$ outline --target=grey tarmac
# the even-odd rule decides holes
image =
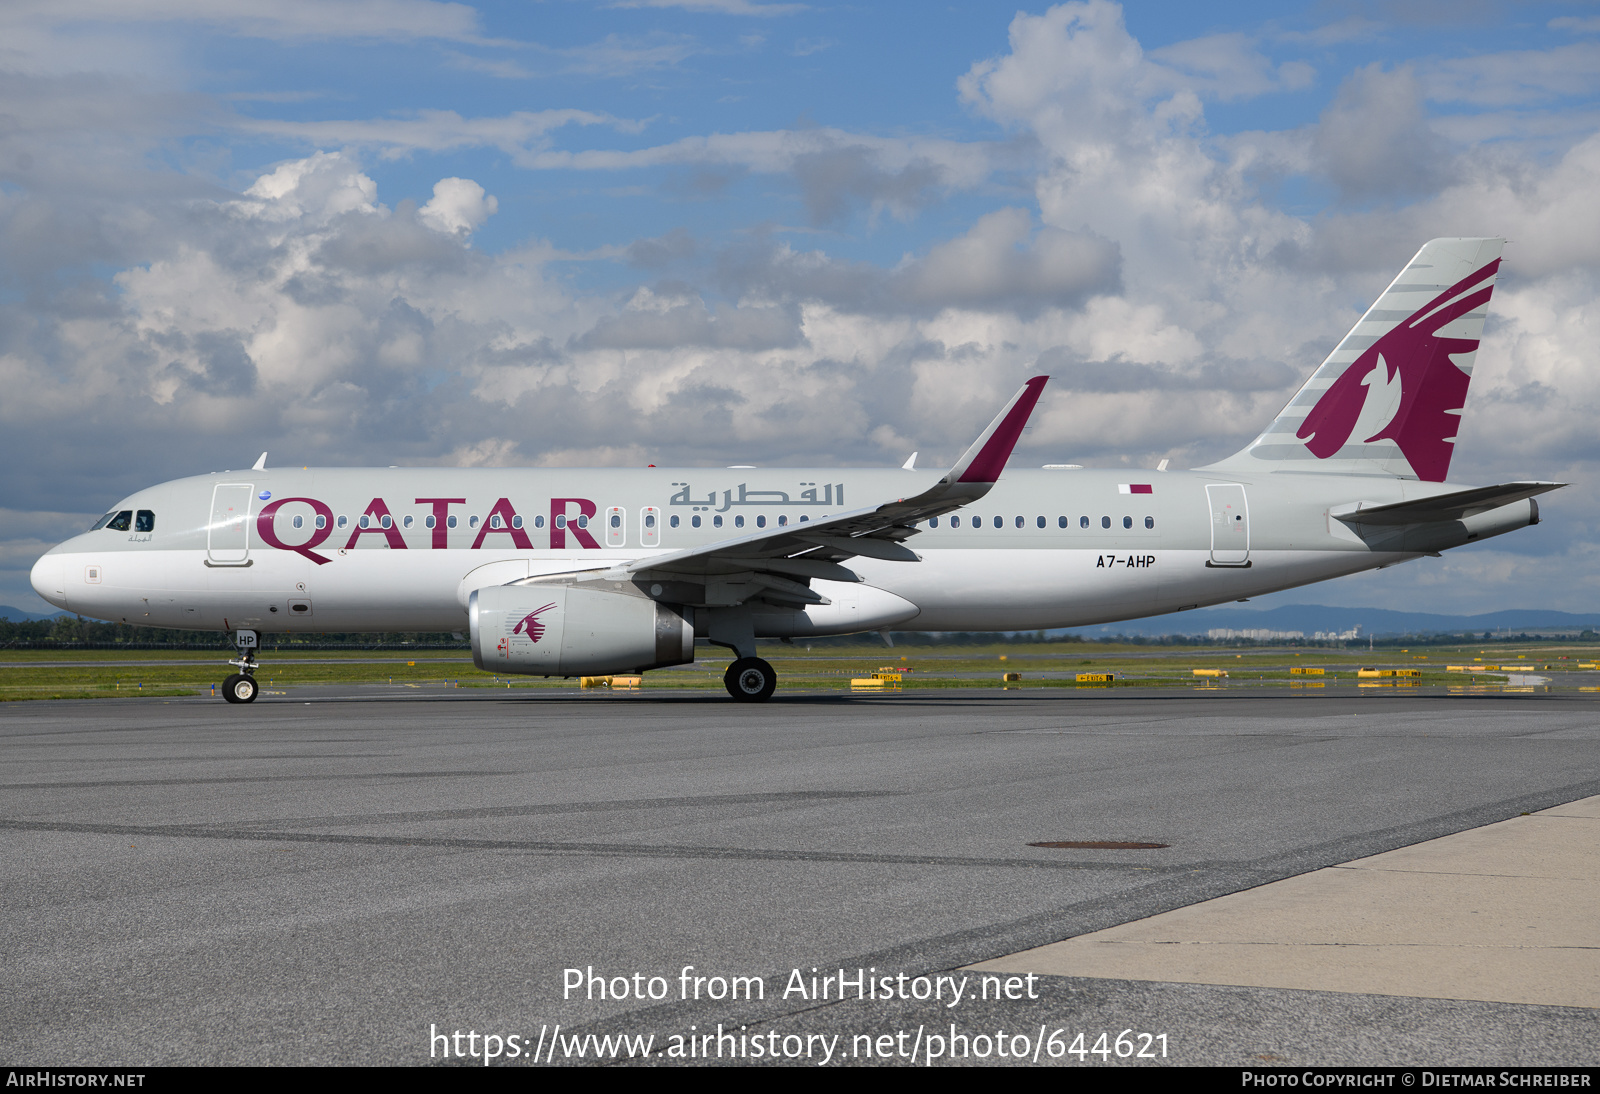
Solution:
[[[942,1002],[782,998],[792,972],[962,975],[953,970],[1600,793],[1600,708],[1592,695],[1559,692],[1497,695],[938,691],[876,696],[789,694],[756,708],[702,693],[416,692],[288,687],[245,708],[203,699],[11,703],[0,710],[0,1056],[9,1064],[442,1063],[429,1030],[537,1038],[560,1022],[563,1035],[654,1034],[724,1031],[840,1036],[840,1045],[955,1024],[966,1034],[1165,1032],[1168,1055],[1166,1064],[1596,1064],[1592,1008],[1046,975],[1032,1000]],[[666,1001],[563,998],[564,970],[591,968],[604,977],[660,976],[672,989]],[[764,1000],[678,999],[683,966],[704,977],[762,976]],[[1053,840],[1167,843],[1148,850],[1049,849],[1029,845]]]

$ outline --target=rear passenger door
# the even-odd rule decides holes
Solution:
[[[1208,484],[1206,488],[1211,519],[1211,551],[1209,565],[1221,567],[1249,567],[1250,534],[1247,502],[1244,485],[1235,484]]]

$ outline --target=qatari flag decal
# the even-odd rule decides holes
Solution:
[[[1153,486],[1150,484],[1119,484],[1119,494],[1153,494]]]

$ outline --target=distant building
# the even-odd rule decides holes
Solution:
[[[1207,637],[1213,639],[1238,639],[1265,640],[1303,639],[1306,637],[1303,631],[1282,631],[1266,629],[1242,629],[1212,628],[1207,633]]]
[[[1207,631],[1207,637],[1211,639],[1244,639],[1258,641],[1306,639],[1307,635],[1302,631],[1294,631],[1263,629],[1246,629],[1214,628]],[[1313,641],[1347,641],[1359,638],[1360,624],[1352,629],[1341,632],[1319,631],[1310,636]]]

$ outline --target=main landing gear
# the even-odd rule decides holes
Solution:
[[[758,657],[742,657],[735,660],[726,671],[724,680],[726,689],[734,699],[747,702],[764,702],[773,695],[776,684],[776,672],[768,662]]]
[[[236,666],[240,671],[226,677],[221,686],[223,696],[228,703],[252,703],[259,695],[259,686],[253,675],[258,666],[255,656],[257,636],[255,631],[240,630],[235,633],[235,643],[240,652],[240,656],[227,662],[232,666]]]
[[[731,649],[736,656],[724,675],[724,684],[731,697],[740,702],[764,702],[771,698],[776,686],[776,673],[770,663],[756,656],[755,632],[750,606],[744,605],[729,609],[709,609],[704,612],[704,619],[697,613],[695,622],[698,634],[703,621],[704,632],[712,644]]]

